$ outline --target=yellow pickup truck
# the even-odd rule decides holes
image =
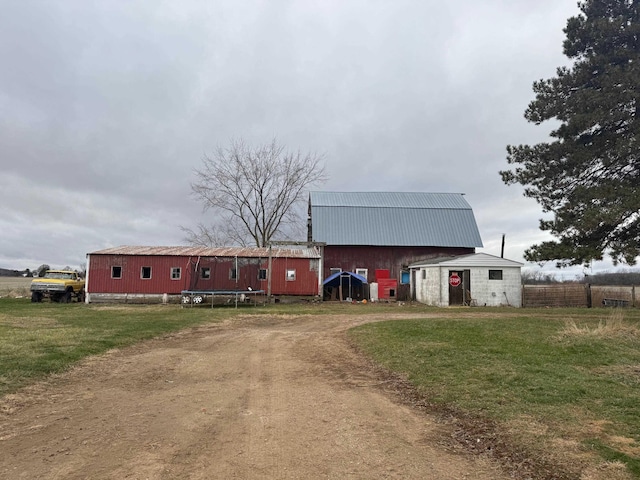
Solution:
[[[31,284],[31,302],[41,302],[43,298],[48,297],[54,302],[69,303],[75,297],[79,303],[84,301],[85,281],[79,276],[77,272],[62,270],[48,270],[43,277],[34,278]]]

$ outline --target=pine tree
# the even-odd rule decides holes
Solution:
[[[535,97],[525,112],[525,119],[538,125],[547,120],[557,119],[559,127],[550,133],[553,141],[532,145],[507,146],[507,161],[516,167],[499,173],[506,185],[519,183],[525,187],[525,196],[533,198],[542,206],[543,212],[553,213],[553,220],[540,220],[540,228],[558,239],[532,246],[525,253],[526,260],[540,262],[557,259],[559,266],[586,264],[609,255],[615,263],[621,262],[634,265],[640,252],[640,2],[636,0],[586,0],[578,4],[581,14],[568,19],[565,30],[564,53],[572,62],[572,66],[558,68],[556,77],[535,82],[533,86]]]

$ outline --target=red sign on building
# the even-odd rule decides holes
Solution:
[[[461,283],[461,279],[457,273],[456,272],[452,272],[449,278],[449,284],[454,287],[456,287],[460,285]]]

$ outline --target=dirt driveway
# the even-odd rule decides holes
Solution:
[[[394,400],[384,389],[384,381],[348,346],[343,333],[354,324],[376,320],[372,316],[320,319],[316,317],[244,317],[227,324],[200,327],[88,360],[68,373],[0,400],[0,479],[188,479],[382,479],[498,479],[509,478],[487,458],[462,454],[451,447],[449,427]]]

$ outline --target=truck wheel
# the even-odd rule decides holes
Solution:
[[[31,302],[36,303],[38,303],[42,301],[42,293],[38,292],[32,292],[31,301]]]
[[[61,303],[70,303],[72,298],[71,291],[66,291],[61,295],[60,300]]]

